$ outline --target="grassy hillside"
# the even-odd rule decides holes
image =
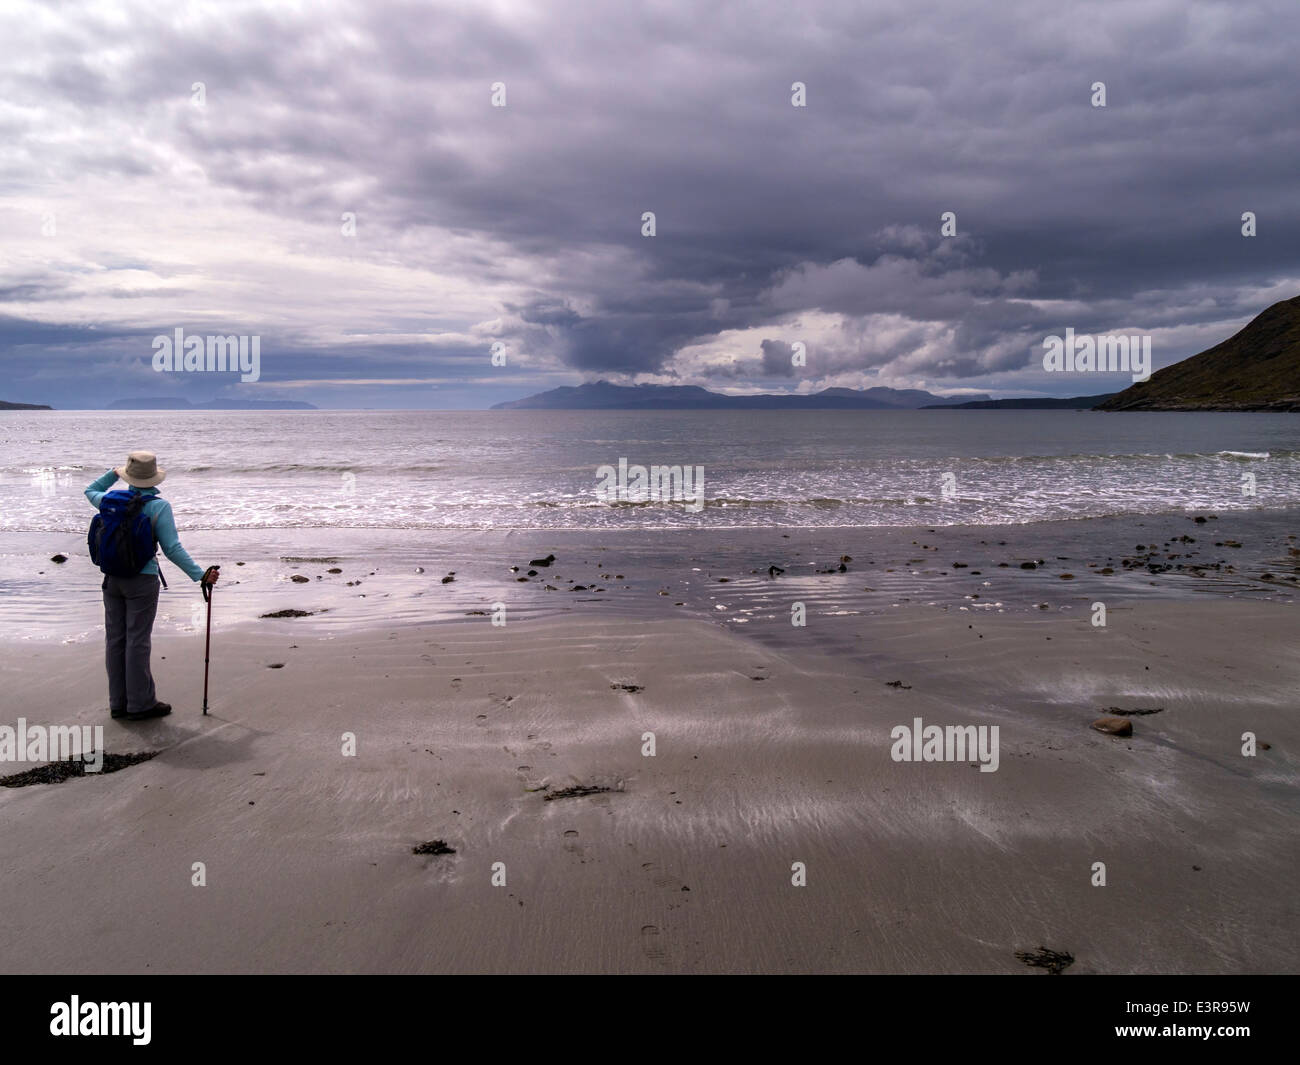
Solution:
[[[1270,306],[1238,333],[1214,347],[1157,372],[1147,382],[1137,383],[1099,405],[1098,410],[1212,410],[1235,411],[1300,411],[1300,296]]]

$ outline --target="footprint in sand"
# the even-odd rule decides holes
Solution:
[[[680,892],[684,886],[681,880],[657,870],[656,862],[644,862],[640,867],[651,875],[652,883],[657,887],[666,889],[676,892]]]
[[[658,961],[666,960],[667,952],[661,941],[659,928],[653,925],[644,925],[641,930],[641,939],[642,949],[647,958]]]
[[[549,780],[544,776],[535,775],[531,765],[524,764],[517,767],[518,779],[525,791],[530,793],[544,791],[549,787]]]
[[[564,850],[581,859],[585,856],[585,851],[581,844],[577,841],[578,831],[570,829],[563,832],[564,841]]]

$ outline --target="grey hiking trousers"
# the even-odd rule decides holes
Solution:
[[[152,628],[157,610],[160,586],[158,575],[142,574],[127,578],[105,575],[102,586],[105,611],[106,646],[106,663],[109,685],[110,711],[134,713],[152,708],[157,701],[150,665]]]

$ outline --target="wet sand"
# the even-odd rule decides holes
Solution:
[[[1015,957],[1041,947],[1073,955],[1072,973],[1300,971],[1296,894],[1300,661],[1300,615],[1287,603],[1206,600],[1115,605],[1101,629],[1082,611],[979,615],[904,605],[885,615],[751,623],[742,632],[694,618],[613,618],[605,614],[509,621],[502,629],[483,616],[446,624],[321,634],[287,620],[241,624],[214,641],[212,716],[201,718],[202,638],[171,633],[155,640],[155,677],[176,713],[155,723],[120,724],[106,715],[101,658],[92,646],[3,645],[4,723],[103,724],[109,751],[159,750],[157,757],[110,775],[0,791],[0,884],[6,972],[977,972],[1042,974]],[[890,730],[920,717],[927,724],[999,725],[1001,751],[996,773],[964,763],[892,761]],[[1132,738],[1107,737],[1088,726],[1110,707],[1160,710],[1132,717]],[[1251,759],[1240,753],[1245,730],[1271,745]],[[437,839],[456,853],[418,856],[412,848]],[[547,801],[547,795],[577,785],[606,790]],[[805,863],[807,887],[792,886],[792,864]],[[1094,862],[1105,862],[1107,886],[1092,887]],[[206,887],[192,886],[194,862],[204,862]],[[341,754],[345,732],[356,735],[356,757]],[[642,755],[645,732],[654,732],[656,755]]]
[[[465,619],[505,602],[512,620],[601,613],[613,620],[684,616],[760,628],[799,599],[824,616],[880,615],[913,605],[979,612],[1086,609],[1094,600],[1139,602],[1207,596],[1295,602],[1300,591],[1300,524],[1291,510],[1229,510],[991,526],[673,530],[447,532],[421,529],[301,529],[186,531],[186,544],[199,561],[223,564],[216,627],[255,623],[266,613],[287,609],[310,611],[304,629],[343,636],[365,627]],[[98,643],[102,638],[101,575],[85,555],[84,536],[25,533],[0,537],[0,640]],[[202,605],[193,584],[165,563],[171,587],[161,595],[155,633],[193,633],[203,627]],[[557,556],[550,567],[530,567],[529,560]],[[62,564],[49,561],[57,551],[68,557]]]

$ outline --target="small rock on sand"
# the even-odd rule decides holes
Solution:
[[[1108,716],[1094,721],[1091,726],[1095,730],[1111,735],[1120,736],[1131,736],[1133,731],[1132,722],[1124,718]]]

